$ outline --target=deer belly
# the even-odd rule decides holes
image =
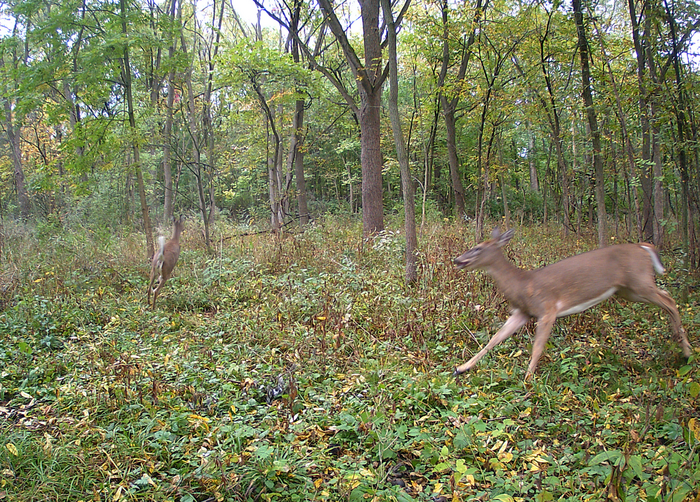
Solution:
[[[582,297],[578,298],[579,302],[566,308],[571,303],[560,300],[557,303],[557,317],[564,317],[573,314],[582,312],[614,295],[618,288],[610,288],[601,295],[592,298]]]

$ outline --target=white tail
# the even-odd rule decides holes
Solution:
[[[532,348],[532,353],[525,380],[532,377],[550,334],[556,318],[584,311],[616,294],[630,301],[656,304],[668,313],[675,340],[679,343],[686,358],[691,356],[692,350],[686,334],[682,326],[676,304],[669,294],[656,286],[653,272],[663,273],[664,269],[653,244],[624,244],[606,247],[577,255],[539,269],[528,271],[517,268],[503,256],[502,247],[509,242],[514,233],[512,229],[502,234],[499,229],[494,229],[491,239],[477,245],[454,260],[456,268],[471,270],[482,269],[491,275],[497,287],[510,303],[512,308],[511,316],[484,348],[468,361],[455,369],[455,376],[468,371],[495,346],[508,338],[532,318],[537,318],[537,326]]]
[[[182,215],[178,220],[174,220],[173,234],[171,239],[166,241],[164,236],[159,236],[159,249],[155,254],[152,263],[148,293],[148,303],[155,310],[156,300],[161,289],[170,276],[178,260],[180,252],[180,238],[184,225],[182,219]],[[151,293],[154,297],[151,305]]]

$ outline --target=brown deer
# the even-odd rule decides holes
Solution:
[[[532,318],[538,319],[531,357],[525,379],[529,380],[533,375],[551,332],[554,323],[557,318],[582,312],[616,294],[630,301],[656,304],[668,313],[675,340],[679,343],[686,358],[691,357],[692,349],[682,325],[676,304],[669,294],[655,285],[654,271],[662,275],[665,271],[655,248],[652,244],[624,244],[611,246],[583,253],[535,270],[527,271],[518,268],[504,257],[502,249],[510,240],[515,232],[511,229],[502,234],[496,227],[491,239],[477,245],[454,260],[457,269],[484,270],[493,278],[497,287],[509,302],[512,308],[511,316],[484,348],[468,361],[455,369],[456,376],[469,370],[494,347],[508,338]]]
[[[159,236],[159,248],[156,252],[153,259],[150,276],[150,282],[148,290],[148,301],[150,307],[151,305],[151,294],[153,294],[152,308],[155,309],[156,301],[158,295],[161,289],[170,276],[178,260],[180,252],[180,236],[184,227],[184,225],[181,215],[178,220],[174,220],[173,234],[171,239],[166,241],[164,236]]]

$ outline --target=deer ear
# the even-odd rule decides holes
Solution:
[[[509,229],[504,233],[499,235],[498,238],[498,245],[501,246],[501,247],[505,245],[511,240],[514,235],[515,231],[514,229]]]
[[[499,227],[495,227],[492,232],[490,236],[494,239],[499,239],[501,235],[501,232]]]

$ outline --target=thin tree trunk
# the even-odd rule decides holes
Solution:
[[[585,109],[591,136],[593,151],[593,163],[595,175],[595,189],[598,225],[598,246],[603,247],[607,245],[606,222],[604,172],[600,134],[598,127],[596,112],[594,106],[590,81],[589,48],[583,20],[583,14],[580,0],[573,0],[574,17],[578,36],[578,46],[581,62],[583,90],[582,90]]]
[[[446,139],[452,186],[455,202],[455,211],[457,219],[462,220],[466,214],[465,193],[459,170],[459,158],[457,153],[456,134],[456,111],[471,53],[470,49],[475,40],[478,20],[483,16],[483,12],[488,5],[488,1],[482,6],[482,0],[476,0],[472,25],[469,35],[462,49],[462,57],[459,70],[455,78],[455,89],[448,95],[441,89],[440,98],[446,129]],[[438,79],[438,88],[444,89],[448,71],[451,60],[450,55],[450,42],[448,20],[449,5],[447,0],[442,0],[443,45],[442,64]]]
[[[216,15],[216,0],[212,8],[212,25],[216,25],[213,43],[213,48],[207,49],[208,59],[207,85],[205,89],[202,119],[203,140],[207,151],[207,162],[208,166],[205,170],[208,179],[209,193],[209,213],[207,218],[210,225],[213,224],[216,214],[215,184],[216,162],[215,137],[211,117],[214,65],[218,52],[225,7],[226,3],[224,0],[220,0],[220,10],[217,24]]]
[[[294,174],[296,181],[296,191],[300,225],[305,226],[309,221],[309,215],[307,201],[306,185],[303,165],[304,149],[303,150],[304,136],[303,131],[304,123],[305,99],[297,99],[295,103],[295,110],[293,120],[293,130],[290,140],[288,170],[291,173],[293,163]],[[291,16],[290,31],[298,32],[302,4],[302,0],[295,0]],[[298,38],[292,37],[290,41],[293,60],[297,63],[301,61]]]
[[[137,137],[139,137],[136,125],[132,94],[132,81],[129,56],[129,45],[125,42],[122,63],[122,78],[125,91],[127,106],[129,125],[133,139],[132,145],[134,158],[133,168],[137,178],[137,187],[141,205],[142,215],[144,222],[144,230],[146,234],[147,250],[147,256],[151,257],[154,252],[153,238],[148,205],[146,199],[145,190],[140,159],[140,148]],[[120,0],[120,5],[122,29],[123,36],[128,39],[126,0]]]
[[[531,190],[535,192],[539,192],[539,182],[537,170],[537,166],[535,156],[535,136],[533,132],[529,130],[528,133],[528,160],[529,172],[530,186]],[[530,124],[528,128],[530,130]]]
[[[675,18],[669,17],[674,15],[667,1],[663,0],[667,15],[666,20],[669,26],[673,50],[672,57],[676,81],[677,105],[674,109],[676,115],[678,160],[681,179],[681,225],[682,247],[684,259],[684,270],[690,269],[689,260],[690,253],[689,244],[689,195],[690,181],[686,147],[686,135],[687,121],[686,117],[687,103],[680,66],[678,44]],[[688,293],[687,281],[682,289],[681,299],[682,303],[687,303]]]
[[[645,9],[646,20],[645,37],[640,36],[640,23],[636,13],[635,0],[628,0],[628,8],[630,16],[632,36],[636,54],[637,68],[637,77],[639,92],[639,115],[642,141],[640,179],[642,190],[641,232],[644,240],[653,240],[653,229],[651,223],[653,216],[653,198],[652,181],[649,175],[649,164],[651,160],[651,130],[649,112],[646,69],[647,54],[642,40],[647,37],[651,26],[650,19]]]
[[[389,79],[390,85],[389,112],[397,155],[400,166],[404,205],[404,225],[406,237],[405,268],[405,280],[407,284],[414,284],[417,279],[417,242],[415,216],[415,188],[410,170],[409,160],[401,125],[398,107],[398,70],[396,40],[396,29],[391,8],[391,0],[381,0],[385,21],[387,25],[389,56]]]
[[[627,129],[627,122],[626,115],[623,109],[617,83],[608,58],[606,52],[603,36],[600,30],[597,30],[599,42],[608,73],[615,100],[615,111],[620,127],[628,169],[623,171],[627,189],[632,200],[630,201],[634,208],[634,217],[636,236],[638,242],[642,241],[642,225],[637,194],[636,189],[629,191],[629,184],[627,181],[629,176],[634,176],[636,171],[634,147]]]
[[[200,141],[197,125],[196,111],[192,81],[192,65],[188,65],[185,75],[185,82],[187,90],[188,105],[189,131],[190,137],[192,144],[193,170],[192,171],[197,181],[199,208],[204,229],[205,244],[209,252],[211,245],[209,223],[204,192],[204,175],[202,171]],[[181,33],[181,45],[183,54],[187,56],[187,46],[183,30]],[[192,53],[194,59],[195,50],[193,49]],[[196,33],[197,28],[195,23],[194,29]]]
[[[166,111],[166,119],[164,127],[164,142],[163,163],[164,185],[164,217],[165,221],[172,221],[174,214],[174,196],[172,174],[171,146],[173,141],[172,130],[174,110],[173,110],[175,94],[175,70],[172,66],[168,74],[168,93]],[[176,0],[171,0],[171,4],[170,19],[174,29],[175,26],[181,27],[181,4]],[[176,37],[173,36],[168,50],[169,64],[173,64],[176,46]]]

